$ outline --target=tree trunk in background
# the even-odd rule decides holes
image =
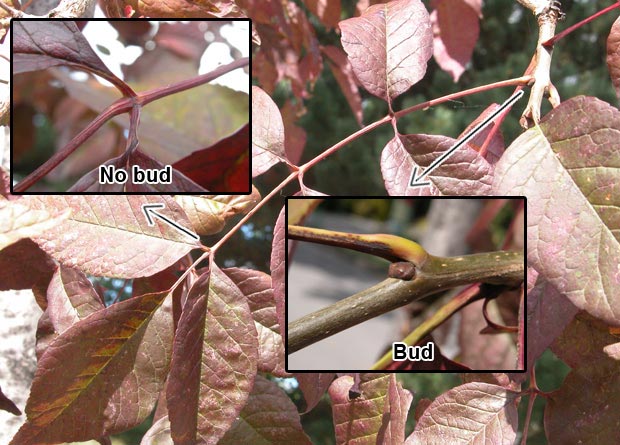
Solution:
[[[0,386],[4,394],[14,402],[23,413],[36,365],[35,346],[35,336],[37,324],[42,312],[36,303],[31,290],[10,291],[0,292],[0,356]],[[19,416],[0,410],[0,444],[8,444],[25,419],[25,414]]]

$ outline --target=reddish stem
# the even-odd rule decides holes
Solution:
[[[118,100],[108,107],[61,150],[56,153],[42,165],[30,174],[13,188],[13,193],[22,193],[46,175],[74,151],[108,120],[117,115],[129,112],[136,106],[142,106],[163,97],[198,86],[211,81],[233,70],[249,64],[249,58],[243,58],[226,65],[221,66],[206,74],[171,85],[150,90],[141,93],[137,93],[135,97],[126,97]]]
[[[290,182],[297,178],[300,173],[299,171],[294,171],[277,186],[267,195],[249,212],[210,249],[215,254],[220,247],[242,226],[264,205],[274,196]]]
[[[620,1],[609,6],[587,18],[569,27],[543,43],[543,46],[547,47],[551,47],[558,41],[575,30],[579,28],[601,16],[607,13],[612,11],[613,9],[620,8]]]
[[[524,75],[524,76],[497,82],[494,83],[476,87],[451,94],[435,99],[424,102],[394,113],[395,118],[399,118],[412,112],[421,109],[425,109],[445,102],[492,89],[508,86],[521,86],[526,85],[530,82],[532,77],[529,75]]]
[[[172,94],[187,90],[211,81],[229,72],[247,65],[249,64],[249,58],[242,58],[232,62],[229,64],[220,66],[208,73],[189,79],[177,83],[173,85],[157,88],[139,94],[135,101],[139,104],[143,106],[153,101]]]
[[[130,111],[133,107],[131,99],[124,98],[116,101],[106,109],[91,122],[62,149],[56,153],[42,165],[35,170],[13,188],[13,193],[21,193],[25,191],[46,175],[57,166],[80,146],[105,123],[114,116]]]
[[[417,110],[426,108],[437,105],[458,98],[496,88],[515,85],[520,86],[525,85],[531,80],[531,76],[527,75],[521,77],[476,87],[421,103],[400,111],[393,113],[393,117],[389,114],[380,120],[373,123],[350,135],[348,137],[327,149],[317,156],[303,165],[298,168],[302,174],[319,162],[323,160],[350,142],[371,131],[376,128]]]

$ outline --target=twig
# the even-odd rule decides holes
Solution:
[[[20,193],[25,191],[46,175],[74,151],[108,120],[115,116],[132,110],[137,105],[142,106],[160,98],[204,84],[213,80],[228,72],[248,64],[249,58],[243,58],[226,65],[221,66],[206,74],[171,85],[150,90],[140,93],[134,93],[136,97],[126,97],[118,100],[108,107],[83,130],[68,143],[63,149],[56,153],[42,165],[15,186],[13,192]]]
[[[305,316],[289,324],[288,330],[287,353],[292,353],[362,322],[432,294],[460,285],[482,282],[493,284],[517,285],[524,280],[524,258],[521,252],[492,252],[452,258],[442,258],[437,268],[433,267],[433,273],[422,271],[411,281],[389,278],[372,287],[320,310]]]
[[[620,0],[614,4],[609,6],[587,18],[567,28],[541,44],[546,47],[553,47],[555,43],[574,31],[579,28],[601,16],[615,9],[620,8]]]
[[[526,129],[533,125],[537,125],[540,120],[540,110],[544,96],[548,94],[551,105],[555,108],[560,104],[560,98],[558,93],[550,78],[550,71],[553,47],[547,47],[542,43],[546,42],[554,36],[557,22],[562,15],[562,13],[553,1],[549,3],[553,4],[540,12],[533,10],[537,18],[539,29],[539,33],[535,58],[535,65],[533,75],[534,82],[530,94],[528,103],[522,114],[520,121],[521,126]],[[522,3],[526,2],[523,0],[518,0]]]
[[[12,16],[10,17],[16,18],[20,18],[25,16],[26,14],[23,13],[23,12],[9,6],[0,1],[0,8],[4,10]]]

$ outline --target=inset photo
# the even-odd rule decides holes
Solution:
[[[162,194],[247,194],[251,192],[250,149],[250,56],[250,23],[249,19],[169,21],[147,20],[67,20],[17,19],[11,22],[11,192],[15,194],[83,194]]]
[[[287,198],[286,370],[290,372],[396,371],[471,372],[525,372],[526,325],[525,304],[526,299],[525,236],[527,206],[525,197],[399,198],[295,198]]]

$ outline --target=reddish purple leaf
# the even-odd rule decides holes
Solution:
[[[428,12],[420,0],[396,0],[389,3],[374,5],[364,11],[360,17],[351,18],[340,22],[343,48],[347,53],[355,74],[363,87],[376,96],[390,102],[424,77],[428,62],[433,50],[433,36]]]
[[[495,164],[501,157],[505,149],[505,144],[501,132],[496,130],[486,148],[486,152],[482,156],[491,164]],[[471,148],[480,153],[490,134],[497,124],[495,122],[491,122],[471,139],[468,144],[468,148]],[[459,138],[465,135],[480,123],[486,119],[498,109],[500,105],[495,103],[492,103],[473,121],[467,126],[459,136]]]
[[[123,169],[128,175],[128,180],[124,183],[100,183],[100,167],[95,168],[85,175],[67,191],[78,193],[89,192],[122,193],[126,192],[139,193],[186,193],[190,192],[197,193],[204,193],[208,191],[174,168],[171,168],[170,184],[157,182],[151,185],[147,182],[141,183],[137,183],[133,181],[132,169],[134,165],[139,167],[143,170],[163,170],[166,166],[138,149],[136,149],[130,152],[126,152],[122,155],[106,162],[101,166],[113,166],[115,170]]]
[[[618,436],[618,414],[620,395],[620,367],[618,361],[608,354],[610,345],[614,346],[618,340],[616,336],[610,334],[607,325],[582,312],[576,316],[552,346],[552,351],[562,360],[573,368],[559,389],[551,393],[545,409],[545,427],[546,433],[552,443],[614,443]]]
[[[404,443],[406,422],[410,406],[413,399],[413,394],[408,390],[403,388],[400,382],[397,381],[395,375],[391,373],[391,378],[389,383],[387,397],[387,402],[384,408],[383,416],[389,418],[389,422],[384,422],[382,428],[379,432],[378,443],[387,444],[399,444]]]
[[[468,4],[475,12],[479,18],[483,18],[482,11],[482,0],[464,0],[466,4]]]
[[[258,370],[281,377],[288,376],[284,368],[284,346],[276,314],[271,277],[267,274],[257,270],[236,268],[227,268],[222,271],[230,278],[246,297],[253,317],[258,335]]]
[[[16,406],[14,402],[7,397],[2,391],[0,387],[0,409],[11,413],[18,416],[22,414],[21,410]]]
[[[160,292],[171,288],[172,285],[177,281],[178,277],[175,271],[178,265],[178,263],[153,275],[134,279],[132,283],[132,296],[137,296],[150,293]],[[174,292],[180,291],[182,288],[177,288]]]
[[[618,98],[620,98],[620,18],[618,18],[612,26],[607,42],[607,63],[613,85],[614,85]]]
[[[286,157],[284,146],[284,129],[281,115],[276,105],[270,97],[260,87],[252,86],[252,176],[255,177],[265,172],[275,164],[285,161]]]
[[[322,47],[322,51],[327,57],[328,64],[346,99],[350,107],[359,126],[362,126],[363,113],[361,97],[355,76],[352,67],[347,58],[343,50],[335,46],[330,45]]]
[[[442,69],[450,74],[456,83],[469,62],[479,35],[479,22],[478,13],[470,6],[466,0],[456,0],[449,2],[443,1],[437,2],[436,10],[431,15],[431,19],[434,29],[434,58]]]
[[[132,298],[101,310],[72,325],[52,342],[40,359],[26,407],[28,419],[12,440],[11,445],[21,445],[81,441],[99,438],[106,435],[126,430],[141,423],[151,412],[163,386],[169,363],[173,332],[170,304],[162,305],[167,293],[158,293]]]
[[[0,250],[16,242],[23,238],[33,237],[42,233],[58,225],[69,216],[70,212],[68,209],[41,209],[33,208],[29,199],[26,198],[17,200],[0,200]]]
[[[328,28],[335,28],[340,20],[341,8],[341,0],[305,0],[305,4],[311,12],[319,18],[322,24],[323,24]]]
[[[483,335],[483,330],[487,327],[487,323],[482,314],[484,301],[476,301],[465,307],[460,311],[459,330],[458,334],[460,350],[459,358],[462,363],[475,370],[518,370],[517,365],[517,350],[513,335],[508,333],[500,333],[494,332],[489,335]],[[497,301],[493,300],[487,304],[487,312],[491,320],[495,321],[502,320]]]
[[[285,242],[286,220],[285,209],[283,206],[274,226],[270,266],[275,302],[276,312],[282,338],[285,338],[286,325],[285,316],[285,265],[286,247]]]
[[[31,289],[36,283],[41,282],[46,286],[57,266],[53,259],[38,247],[38,245],[29,239],[22,239],[0,251],[0,290],[19,289]],[[27,264],[27,269],[23,266]]]
[[[191,0],[167,0],[164,2],[136,1],[132,0],[109,0],[101,5],[108,17],[126,18],[125,7],[130,6],[135,17],[147,16],[145,17],[180,18],[231,17],[245,17],[235,2],[228,0],[215,0],[207,2],[202,1],[198,2]]]
[[[395,196],[441,195],[490,195],[492,181],[493,167],[469,144],[460,147],[438,167],[431,172],[426,178],[431,182],[431,186],[417,187],[410,187],[411,177],[414,167],[427,167],[435,160],[451,148],[457,141],[446,136],[426,135],[398,135],[387,144],[382,153],[381,162],[381,168],[386,188],[390,195]]]
[[[302,156],[307,140],[307,135],[305,130],[297,124],[300,116],[306,112],[305,108],[302,103],[297,102],[295,105],[291,99],[288,99],[281,110],[285,134],[285,150],[286,156],[290,163],[298,166]]]
[[[505,389],[505,387],[478,382],[458,386],[446,392],[434,400],[417,422],[415,430],[407,439],[405,445],[413,445],[433,443],[488,443],[508,445],[514,445],[518,424],[516,403],[519,393]]]
[[[260,200],[260,194],[256,188],[252,185],[252,193],[248,195],[204,195],[198,196],[178,195],[174,197],[175,201],[183,208],[195,232],[202,235],[209,235],[217,233],[221,231],[229,220],[237,215],[246,213],[253,209]]]
[[[250,145],[249,134],[249,124],[246,124],[234,133],[211,146],[201,150],[195,151],[188,156],[174,163],[172,167],[179,171],[196,183],[215,193],[224,193],[228,192],[239,193],[246,192],[250,189],[249,179],[250,175],[249,168],[249,149]]]
[[[495,385],[499,385],[511,390],[518,391],[521,389],[520,383],[514,381],[510,377],[525,375],[521,373],[462,373],[460,376],[463,383],[478,382],[488,383]]]
[[[167,397],[172,436],[176,445],[191,445],[216,444],[233,423],[246,403],[253,384],[257,368],[257,334],[248,304],[244,296],[235,284],[214,264],[211,272],[204,272],[192,286],[185,302],[175,337],[172,361],[167,390]]]
[[[528,263],[562,294],[566,295],[574,305],[616,326],[620,317],[620,296],[617,291],[620,282],[617,267],[620,261],[620,223],[614,209],[620,205],[620,194],[615,191],[620,180],[617,167],[617,142],[620,137],[620,113],[617,108],[595,98],[579,96],[564,102],[541,121],[540,126],[529,130],[515,140],[498,163],[493,187],[496,194],[526,195],[528,199]]]
[[[141,207],[149,203],[162,203],[166,206],[161,213],[185,227],[190,227],[189,222],[182,210],[171,197],[163,196],[79,196],[33,196],[32,201],[38,201],[38,206],[49,211],[71,208],[71,216],[61,225],[53,228],[33,239],[44,250],[61,263],[95,275],[131,278],[151,275],[166,268],[193,249],[200,246],[195,240],[158,219],[153,226],[149,226]]]
[[[268,444],[280,444],[311,445],[312,443],[303,430],[297,409],[285,392],[275,383],[257,374],[252,392],[249,397],[248,402],[241,412],[239,417],[218,443],[220,445],[257,444],[261,443]]]
[[[306,413],[312,410],[319,402],[334,379],[335,375],[334,373],[295,373],[294,375],[304,396],[306,403],[306,407],[303,413]]]
[[[142,438],[140,445],[173,445],[170,429],[170,422],[168,416],[166,415],[154,421],[152,425]]]
[[[47,301],[48,305],[46,310],[50,318],[50,320],[56,332],[60,334],[79,321],[96,312],[105,308],[104,304],[85,274],[78,270],[59,266],[53,276],[48,288],[47,295]]]
[[[565,329],[577,313],[578,309],[563,295],[558,292],[551,284],[542,277],[538,277],[531,289],[529,287],[530,275],[539,275],[528,269],[527,316],[527,365],[530,370],[535,362],[543,353]]]
[[[349,443],[373,443],[384,444],[403,443],[405,433],[404,429],[407,412],[412,399],[411,392],[402,389],[400,383],[396,382],[395,374],[360,374],[360,395],[354,399],[350,399],[350,393],[354,380],[352,376],[346,375],[335,380],[329,388],[329,392],[332,403],[333,418],[336,436],[336,443],[342,444]]]
[[[75,68],[85,70],[100,76],[114,84],[125,95],[135,95],[127,84],[112,73],[95,53],[86,39],[73,21],[49,20],[16,20],[13,25],[12,44],[13,74],[31,71],[40,70],[59,65],[65,65]]]
[[[618,341],[617,337],[610,333],[608,326],[584,312],[580,312],[567,326],[561,335],[555,339],[551,349],[557,357],[563,361],[575,371],[592,379],[603,379],[609,375],[620,372],[620,368],[618,362],[609,356],[604,349],[609,345],[614,344]]]
[[[565,379],[560,388],[552,393],[547,400],[544,419],[545,432],[550,444],[605,444],[617,443],[618,437],[618,415],[620,395],[620,374],[617,370],[612,374],[593,379],[572,371]]]

